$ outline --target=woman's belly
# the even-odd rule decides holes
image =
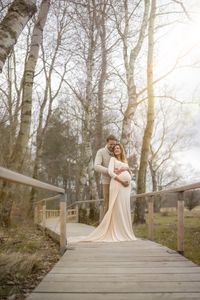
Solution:
[[[121,180],[130,182],[131,181],[131,177],[129,172],[127,171],[123,171],[122,173],[117,176],[121,179]]]

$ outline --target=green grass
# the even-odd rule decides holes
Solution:
[[[190,212],[185,209],[184,228],[185,232],[184,239],[184,256],[196,263],[200,265],[200,211],[196,210]],[[169,212],[166,216],[161,213],[154,214],[154,220],[153,239],[154,241],[167,247],[172,249],[177,250],[177,215],[173,212]],[[141,225],[134,225],[134,230],[136,237],[147,238],[147,227],[146,223]]]

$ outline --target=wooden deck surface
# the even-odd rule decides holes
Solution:
[[[185,258],[174,251],[153,242],[146,240],[138,240],[131,242],[109,243],[80,243],[69,245],[67,250],[61,259],[48,274],[28,298],[28,300],[89,300],[151,300],[168,300],[177,299],[181,300],[188,299],[200,299],[200,267]]]

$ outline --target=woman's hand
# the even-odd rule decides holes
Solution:
[[[117,175],[114,179],[120,183],[125,187],[128,187],[129,186],[129,182],[127,181],[125,181],[121,180]]]
[[[116,175],[120,175],[122,172],[126,171],[130,172],[129,169],[129,167],[128,167],[124,166],[126,167],[116,168],[115,167],[114,172]]]
[[[129,186],[129,182],[127,181],[123,181],[121,182],[124,187],[128,187]]]

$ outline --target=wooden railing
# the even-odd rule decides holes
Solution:
[[[79,222],[79,213],[81,205],[83,205],[93,203],[99,203],[99,221],[100,223],[102,219],[104,214],[103,203],[104,200],[102,199],[99,199],[95,200],[91,200],[77,201],[67,206],[67,210],[68,210],[72,207],[75,207],[76,214],[75,212],[76,218],[76,222]]]
[[[60,203],[60,248],[62,254],[66,249],[66,198],[64,189],[42,182],[9,170],[4,168],[0,167],[0,178],[6,180],[27,185],[52,191],[60,193],[54,197],[43,199],[37,202],[35,206],[35,213],[34,215],[35,223],[38,223],[41,215],[41,209],[42,211],[42,219],[41,221],[44,228],[46,227],[46,220],[48,212],[46,209],[46,202],[52,200],[59,199]],[[184,254],[184,198],[185,192],[191,190],[200,189],[200,182],[196,182],[196,183],[157,192],[151,192],[133,195],[133,193],[130,198],[135,200],[141,198],[145,198],[148,203],[148,239],[153,240],[153,227],[154,201],[154,197],[159,195],[173,193],[178,193],[177,210],[177,252]],[[100,216],[99,220],[101,221],[103,216],[103,199],[96,200],[78,201],[74,203],[67,207],[70,216],[70,208],[74,206],[76,208],[72,210],[71,214],[76,217],[76,222],[80,221],[79,220],[79,206],[86,203],[91,203],[100,202]],[[58,214],[57,212],[54,214]]]
[[[62,255],[65,252],[66,248],[66,199],[65,190],[61,188],[52,185],[32,178],[4,168],[0,166],[0,179],[2,179],[8,181],[22,184],[51,191],[58,193],[56,196],[38,201],[36,206],[35,207],[34,219],[35,223],[37,223],[39,216],[38,203],[41,203],[42,205],[43,214],[45,214],[46,205],[46,201],[53,200],[57,200],[59,201],[60,209],[60,251]],[[43,218],[43,225],[45,229],[45,223],[46,218]]]
[[[43,210],[41,207],[41,210],[38,206],[37,210],[35,206],[35,212],[34,216],[35,220],[35,224],[39,224],[42,223],[43,219],[47,219],[60,217],[60,210],[58,209],[45,209],[45,205]],[[67,213],[66,220],[73,219],[76,223],[77,217],[77,210],[75,209],[67,209]],[[38,218],[37,216],[38,214]],[[40,213],[37,213],[38,212]],[[39,219],[36,219],[37,218]]]
[[[157,192],[151,192],[139,194],[134,195],[133,197],[135,200],[139,198],[144,198],[147,200],[148,204],[148,239],[152,240],[153,238],[153,225],[154,203],[154,197],[160,195],[172,193],[177,193],[178,195],[177,208],[177,251],[181,254],[185,253],[184,252],[184,208],[185,192],[191,190],[200,189],[200,182],[195,182],[197,183],[182,186],[180,187],[164,190]]]

